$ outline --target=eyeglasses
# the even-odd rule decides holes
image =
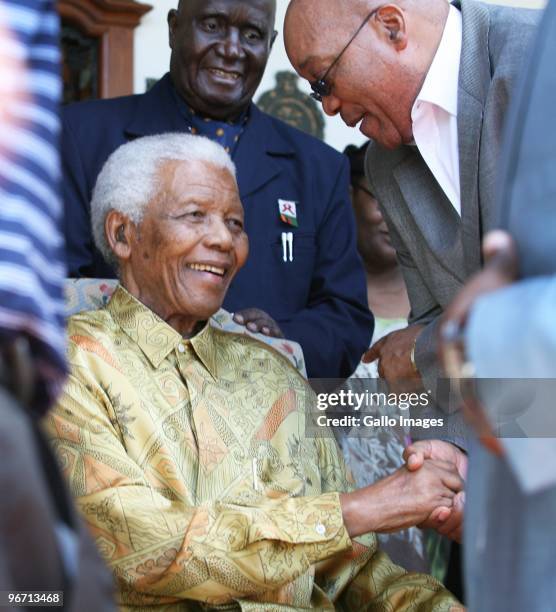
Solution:
[[[327,78],[331,71],[341,58],[345,52],[363,28],[367,22],[381,7],[377,7],[367,15],[367,16],[332,63],[320,79],[310,82],[310,85],[312,90],[311,97],[321,103],[323,98],[331,94],[331,86],[326,81]]]

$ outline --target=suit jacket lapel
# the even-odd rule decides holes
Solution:
[[[185,119],[181,114],[175,100],[172,90],[172,85],[169,73],[163,77],[151,89],[143,95],[138,97],[138,101],[135,112],[125,130],[126,136],[131,139],[138,137],[173,132],[186,132],[187,126]]]
[[[460,282],[465,280],[465,272],[462,260],[461,237],[461,225],[459,217],[453,206],[440,187],[416,147],[406,146],[403,158],[393,171],[393,175],[399,186],[407,206],[424,239],[442,267]]]
[[[481,267],[481,247],[482,227],[478,185],[479,159],[484,108],[491,78],[488,48],[489,16],[487,8],[470,0],[462,0],[460,4],[462,12],[463,26],[463,41],[460,65],[458,100],[458,131],[463,250],[467,275],[474,273]]]
[[[234,161],[238,168],[238,180],[241,199],[245,198],[258,190],[278,175],[282,170],[282,166],[276,161],[275,157],[289,157],[294,156],[295,152],[276,129],[272,120],[252,104],[250,110],[250,118],[240,140],[234,156]]]
[[[250,110],[251,115],[234,155],[234,160],[238,167],[238,180],[241,198],[244,198],[261,188],[281,172],[282,168],[273,158],[277,156],[292,156],[296,154],[275,128],[273,122],[252,103]],[[176,103],[169,74],[166,74],[150,91],[140,97],[135,112],[125,130],[126,135],[130,139],[143,136],[172,132],[182,132],[186,130],[187,124]]]

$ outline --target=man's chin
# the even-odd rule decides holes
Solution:
[[[400,147],[404,144],[400,137],[390,136],[384,135],[383,133],[372,135],[367,133],[362,130],[362,133],[372,140],[377,143],[382,147],[389,150],[394,150]]]
[[[220,296],[217,300],[216,298],[210,299],[204,299],[202,304],[198,304],[197,311],[203,319],[209,319],[219,311],[222,307],[224,299],[224,296]]]
[[[384,138],[382,135],[378,136],[373,136],[362,131],[363,134],[378,144],[383,148],[390,150],[394,150],[398,148],[403,144],[401,139],[396,140],[388,139]]]
[[[390,150],[394,150],[398,148],[402,145],[401,141],[394,142],[390,141],[385,141],[381,143],[380,143],[383,148]]]
[[[411,132],[407,140],[394,126],[383,126],[373,115],[369,114],[364,116],[359,128],[360,132],[368,138],[377,143],[382,147],[386,149],[393,150],[398,148],[405,144],[410,144],[413,138]]]
[[[384,132],[372,117],[365,117],[359,127],[359,131],[365,136],[374,142],[378,143],[381,146],[388,149],[393,149],[397,147],[390,139],[386,138]]]
[[[203,107],[194,109],[208,117],[219,120],[228,121],[239,117],[249,104],[250,99],[245,100],[245,96],[230,92],[223,89],[211,88],[209,91],[203,92],[203,95],[197,97],[198,105]]]

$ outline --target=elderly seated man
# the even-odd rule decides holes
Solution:
[[[374,531],[398,529],[424,521],[435,508],[450,508],[455,493],[463,487],[458,475],[449,465],[429,461],[414,474],[404,468],[370,487],[351,492],[334,438],[305,435],[305,407],[313,391],[285,358],[254,338],[219,331],[206,322],[219,309],[231,281],[248,256],[248,245],[233,164],[221,146],[199,136],[169,134],[138,139],[119,148],[109,159],[99,177],[91,206],[95,240],[103,255],[118,267],[120,284],[106,308],[73,316],[69,323],[71,375],[59,404],[46,425],[80,510],[117,581],[120,608],[127,610],[373,610],[449,610],[458,603],[431,577],[407,573],[378,550]]]

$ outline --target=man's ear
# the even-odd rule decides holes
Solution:
[[[175,31],[177,27],[179,17],[177,9],[172,9],[168,12],[167,21],[168,25],[169,45],[173,51],[174,45],[175,35]]]
[[[105,221],[105,233],[107,241],[111,249],[114,253],[118,260],[125,261],[129,260],[131,256],[131,245],[130,240],[135,229],[134,225],[128,218],[120,212],[112,209],[107,215]]]
[[[397,50],[403,50],[407,45],[407,39],[406,24],[403,12],[401,11],[399,7],[393,4],[388,4],[377,10],[376,17],[376,23],[379,25],[384,37],[389,43],[394,45]]]
[[[270,45],[270,49],[272,49],[278,34],[278,30],[274,30],[271,36]]]

